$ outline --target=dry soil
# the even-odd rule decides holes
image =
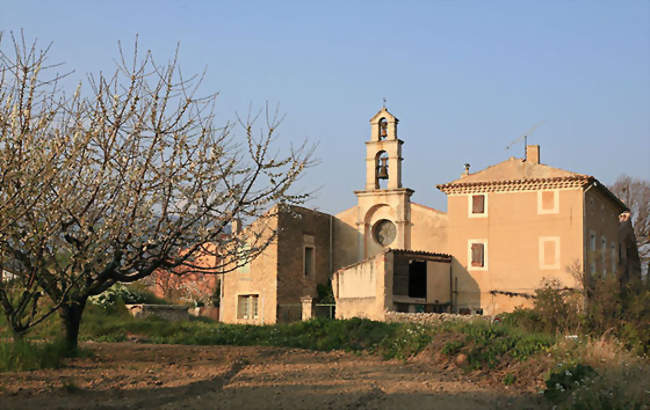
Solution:
[[[70,359],[61,369],[0,373],[0,409],[58,409],[81,408],[106,409],[128,408],[197,409],[513,409],[542,408],[543,403],[537,394],[514,387],[473,380],[472,374],[432,361],[413,360],[406,362],[394,360],[385,361],[376,356],[339,352],[318,352],[287,348],[208,346],[157,345],[127,342],[123,343],[87,343],[83,346],[94,353],[90,358]]]

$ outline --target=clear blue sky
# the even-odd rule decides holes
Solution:
[[[301,184],[323,187],[309,206],[336,213],[357,203],[352,191],[364,188],[364,142],[369,136],[369,119],[381,106],[382,97],[388,98],[388,107],[400,120],[399,134],[404,142],[404,185],[416,190],[413,200],[445,211],[446,199],[434,186],[458,178],[466,161],[475,171],[523,152],[521,144],[506,152],[505,147],[537,122],[545,120],[528,141],[540,145],[542,163],[595,176],[608,185],[622,173],[650,180],[650,2],[646,1],[393,1],[271,1],[71,1],[2,0],[0,6],[0,31],[24,29],[28,38],[37,37],[42,44],[53,40],[53,59],[75,69],[79,79],[87,72],[112,69],[118,39],[129,44],[139,32],[142,47],[151,49],[158,59],[166,59],[180,41],[183,72],[197,72],[208,66],[204,92],[220,91],[219,114],[223,121],[232,119],[235,112],[245,113],[250,103],[260,108],[265,102],[278,103],[287,116],[281,128],[282,137],[299,143],[305,138],[319,142],[318,155],[322,163],[308,172]]]

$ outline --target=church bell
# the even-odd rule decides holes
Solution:
[[[381,162],[378,168],[377,178],[380,179],[388,179],[388,163],[387,165],[388,158],[380,158]]]

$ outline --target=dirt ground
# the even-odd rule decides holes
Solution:
[[[93,357],[69,360],[61,369],[0,374],[0,409],[33,409],[38,408],[59,409],[82,408],[105,409],[127,408],[198,409],[482,409],[535,409],[544,407],[539,395],[516,388],[473,380],[474,376],[433,361],[385,361],[376,356],[339,352],[316,352],[298,349],[257,347],[157,345],[126,342],[122,343],[86,343],[84,347],[93,351]]]

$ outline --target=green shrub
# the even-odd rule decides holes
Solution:
[[[545,383],[547,388],[544,391],[544,397],[554,403],[558,403],[564,401],[572,391],[588,382],[597,376],[597,372],[590,366],[577,363],[572,365],[561,365],[555,370],[551,372]]]
[[[508,326],[517,327],[527,330],[527,331],[539,333],[545,332],[545,327],[540,317],[540,313],[535,310],[520,307],[516,307],[512,312],[502,313],[497,316],[498,320],[503,324]]]
[[[138,304],[142,303],[153,304],[169,304],[166,300],[159,298],[144,286],[136,283],[127,285],[116,283],[108,289],[100,294],[89,298],[90,303],[101,307],[109,311],[114,305],[121,302],[125,304]]]
[[[566,391],[555,394],[549,394],[549,399],[555,400],[558,408],[577,410],[610,410],[617,409],[624,410],[631,409],[638,410],[647,409],[649,404],[647,382],[648,371],[647,366],[630,363],[627,363],[621,366],[616,364],[597,369],[599,373],[587,371],[584,377],[579,380],[575,375],[571,392]]]
[[[541,333],[530,333],[514,327],[503,324],[493,324],[483,321],[472,322],[456,325],[457,331],[466,335],[465,344],[470,367],[475,369],[484,368],[494,368],[504,360],[509,358],[522,361],[539,352],[546,350],[556,342],[553,336]],[[453,347],[461,348],[456,346],[449,346],[450,352]]]
[[[564,333],[569,332],[574,333],[580,328],[582,321],[580,310],[583,301],[581,296],[578,292],[561,288],[560,282],[556,279],[544,280],[542,287],[535,291],[534,311],[536,312],[540,324],[540,328],[535,330],[553,333]]]
[[[542,288],[536,290],[536,297],[533,309],[516,308],[513,312],[501,314],[499,318],[503,324],[521,328],[531,332],[562,333],[573,333],[598,338],[605,334],[615,336],[629,350],[640,355],[650,353],[650,291],[637,282],[631,282],[621,290],[616,277],[610,275],[607,279],[593,278],[586,282],[588,299],[584,300],[583,293],[562,289],[557,281],[545,281]]]

